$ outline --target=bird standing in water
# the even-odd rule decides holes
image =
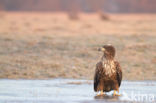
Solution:
[[[112,90],[114,90],[113,96],[119,96],[119,88],[121,84],[122,78],[122,70],[120,65],[118,61],[114,60],[115,54],[115,48],[111,45],[104,45],[103,47],[99,48],[100,49],[98,50],[103,52],[103,55],[100,61],[96,64],[96,68],[94,78],[94,91],[96,92],[100,91],[101,93],[98,95],[104,95],[104,92],[108,92]],[[117,90],[118,94],[116,92]]]

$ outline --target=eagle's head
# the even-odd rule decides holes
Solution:
[[[103,52],[104,53],[104,57],[107,59],[113,59],[115,56],[115,50],[114,46],[113,46],[109,44],[105,45],[98,49],[98,50]]]

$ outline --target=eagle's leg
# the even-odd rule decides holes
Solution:
[[[115,90],[114,91],[113,96],[120,96],[119,92],[119,88],[118,90]],[[119,93],[117,95],[116,91]]]
[[[104,94],[103,90],[101,90],[100,95],[103,95]]]
[[[105,95],[105,94],[102,89],[99,94],[96,95],[99,96]]]

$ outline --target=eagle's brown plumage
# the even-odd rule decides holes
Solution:
[[[122,70],[120,65],[119,62],[118,62],[114,60],[115,54],[115,48],[111,45],[104,45],[103,47],[98,50],[105,52],[104,53],[104,54],[99,62],[97,63],[94,77],[94,91],[98,92],[99,91],[106,92],[110,92],[108,91],[114,90],[118,91],[121,84],[122,76]]]

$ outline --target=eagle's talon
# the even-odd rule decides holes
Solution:
[[[98,94],[96,95],[98,96],[105,96],[106,94],[102,91]]]
[[[106,96],[106,94],[98,94],[95,96]]]
[[[119,94],[113,94],[113,96],[122,96]]]
[[[118,94],[117,95],[116,90],[114,90],[113,96],[120,96],[120,94]],[[119,91],[118,90],[118,92],[119,92]]]
[[[96,96],[101,96],[101,94],[97,94]]]

